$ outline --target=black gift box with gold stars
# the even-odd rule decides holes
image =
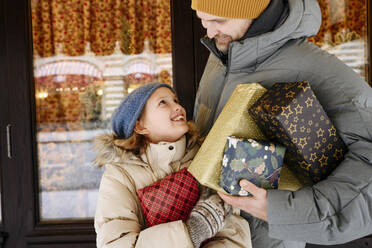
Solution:
[[[347,149],[346,146],[337,133],[337,131],[329,119],[310,87],[309,82],[284,83],[275,83],[248,111],[267,138],[282,144],[287,148],[284,161],[294,172],[297,177],[305,184],[315,183],[327,177],[331,172],[342,160]]]

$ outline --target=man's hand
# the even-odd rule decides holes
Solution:
[[[254,196],[231,196],[223,194],[218,192],[219,195],[225,202],[250,214],[267,222],[267,191],[264,189],[258,187],[252,183],[245,179],[242,179],[239,183],[242,188],[252,194]]]

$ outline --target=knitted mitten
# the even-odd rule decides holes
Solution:
[[[206,198],[203,198],[201,193],[201,197],[193,209],[188,220],[186,221],[186,225],[188,229],[190,236],[195,248],[199,248],[202,242],[207,239],[213,237],[224,226],[226,217],[231,214],[232,210],[231,206],[224,203],[222,199],[216,194],[213,194]]]

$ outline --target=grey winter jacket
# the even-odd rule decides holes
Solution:
[[[343,162],[324,180],[311,187],[305,187],[295,192],[275,190],[268,190],[268,224],[259,225],[250,223],[252,236],[262,235],[261,226],[266,225],[270,238],[322,244],[335,244],[344,243],[372,233],[372,90],[369,85],[341,61],[306,40],[306,38],[316,34],[321,24],[321,16],[319,6],[316,0],[289,0],[289,14],[284,23],[273,31],[230,44],[226,67],[220,60],[211,39],[205,38],[201,39],[211,53],[199,86],[195,103],[194,118],[203,134],[207,134],[237,84],[256,82],[267,88],[278,82],[293,82],[306,80],[310,82],[311,87],[349,149]],[[270,246],[256,246],[253,239],[253,247],[257,248]],[[269,247],[279,247],[279,245],[273,245]]]

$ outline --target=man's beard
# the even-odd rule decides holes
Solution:
[[[229,47],[229,45],[232,41],[232,37],[227,35],[221,34],[223,35],[216,35],[214,38],[217,49],[223,53],[227,54]]]

